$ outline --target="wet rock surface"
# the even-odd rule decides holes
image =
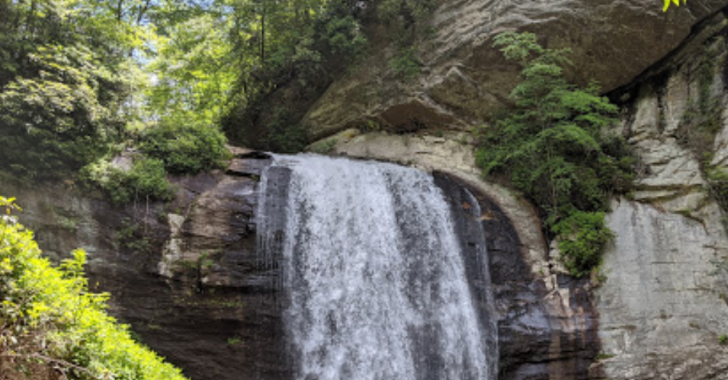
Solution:
[[[608,227],[616,234],[614,244],[606,251],[603,269],[606,279],[596,292],[600,318],[600,335],[603,346],[603,365],[608,378],[617,380],[668,379],[703,380],[728,378],[728,348],[719,344],[718,336],[728,330],[728,304],[720,297],[727,289],[728,272],[724,268],[728,258],[725,236],[712,234],[701,222],[681,215],[667,213],[651,205],[621,200],[613,204],[613,212],[607,218]]]
[[[55,260],[67,257],[73,249],[81,247],[87,250],[89,262],[87,269],[93,291],[111,292],[110,312],[124,323],[128,323],[143,342],[183,369],[184,373],[194,380],[290,379],[286,362],[279,305],[275,296],[273,273],[260,266],[256,254],[256,238],[254,212],[257,202],[257,179],[263,167],[269,163],[268,156],[239,151],[226,173],[218,172],[174,179],[178,189],[177,199],[168,206],[139,201],[124,207],[113,207],[105,201],[81,196],[70,188],[54,187],[30,189],[3,183],[0,190],[5,196],[16,196],[25,210],[21,215],[21,222],[34,230],[43,251]]]
[[[589,369],[599,352],[598,325],[587,280],[578,281],[566,276],[558,276],[556,287],[551,293],[545,284],[550,280],[544,275],[534,275],[522,254],[522,245],[517,230],[498,204],[482,192],[455,177],[442,173],[435,173],[436,184],[443,189],[451,208],[464,254],[471,288],[476,299],[487,298],[486,292],[492,291],[495,302],[495,312],[498,325],[499,365],[499,380],[584,379],[595,378],[600,372]],[[557,301],[569,305],[570,310],[555,307],[554,293],[565,294],[569,299]],[[487,249],[487,261],[482,263],[481,258],[475,256],[479,244],[485,244]],[[481,215],[472,215],[473,201],[478,203]],[[483,276],[492,284],[486,289],[483,284]],[[480,302],[481,314],[488,312]]]
[[[616,238],[605,252],[602,272],[605,279],[595,292],[600,318],[599,334],[602,344],[601,366],[608,378],[630,380],[664,379],[679,380],[728,379],[726,347],[718,344],[718,337],[728,331],[728,307],[723,298],[728,291],[728,239],[725,228],[725,205],[719,203],[720,194],[712,189],[716,182],[707,173],[726,170],[726,118],[725,61],[726,57],[725,28],[728,23],[721,14],[712,19],[703,42],[684,46],[670,59],[650,71],[655,75],[633,85],[619,132],[627,138],[639,160],[635,191],[626,199],[615,200],[606,221]]]

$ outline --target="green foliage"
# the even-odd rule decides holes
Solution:
[[[18,77],[0,91],[0,145],[5,146],[0,152],[0,161],[6,162],[8,167],[13,173],[35,179],[62,176],[70,171],[74,171],[104,154],[108,143],[121,127],[121,121],[118,117],[119,99],[108,87],[123,87],[121,79],[97,64],[93,52],[82,46],[42,46],[28,56],[40,72],[37,76],[28,78]]]
[[[338,15],[334,13],[329,13],[326,17],[322,19],[317,27],[316,38],[322,46],[321,50],[332,59],[347,61],[354,61],[363,55],[367,45],[367,40],[360,31],[360,26],[357,20],[350,14]]]
[[[116,204],[122,204],[134,201],[160,200],[167,201],[174,197],[175,190],[166,178],[164,162],[158,159],[140,157],[135,159],[132,168],[126,171],[116,167],[106,160],[102,160],[87,166],[83,169],[81,175],[83,180],[88,184],[103,191]]]
[[[32,181],[64,177],[105,154],[109,143],[118,137],[123,125],[127,106],[126,100],[136,79],[129,53],[140,44],[141,27],[136,28],[124,21],[116,21],[104,3],[75,0],[39,0],[34,1],[2,1],[0,20],[0,147],[0,160],[11,173]]]
[[[563,256],[563,262],[573,276],[578,277],[589,274],[592,268],[596,268],[601,262],[601,253],[604,245],[613,238],[613,234],[605,224],[605,214],[601,212],[591,212],[577,211],[553,225],[552,231],[560,236],[559,248]]]
[[[226,34],[230,28],[229,20],[207,13],[203,13],[167,26],[165,30],[167,35],[158,37],[159,53],[146,69],[156,75],[155,85],[147,87],[146,96],[148,100],[146,104],[149,113],[163,120],[163,123],[171,123],[170,119],[211,125],[219,120],[223,109],[223,99],[228,95],[237,77],[233,48]]]
[[[723,334],[718,337],[718,341],[720,345],[728,345],[728,335],[724,334]]]
[[[266,145],[276,152],[287,153],[297,153],[303,151],[308,142],[308,138],[306,130],[303,125],[298,123],[291,125],[292,116],[290,115],[290,111],[284,108],[278,107],[274,109],[272,119],[267,126],[267,137],[268,141]]]
[[[420,73],[422,65],[417,59],[416,56],[417,51],[415,47],[409,47],[403,49],[394,57],[389,62],[389,66],[396,74],[399,77],[406,82],[408,82],[418,77]]]
[[[417,23],[426,18],[435,8],[437,4],[437,0],[383,0],[377,8],[380,19],[391,24],[395,24],[401,29],[414,29]]]
[[[185,123],[181,121],[175,123],[171,121],[156,127],[149,128],[143,132],[139,148],[148,156],[162,161],[167,171],[171,173],[194,173],[224,166],[224,160],[228,158],[229,153],[226,147],[226,138],[217,128],[208,125],[191,123]]]
[[[122,247],[137,252],[141,252],[152,253],[152,244],[148,236],[142,228],[140,228],[140,224],[133,221],[127,218],[122,221],[122,225],[116,232],[114,238],[114,244],[118,247]]]
[[[521,81],[510,94],[515,106],[492,126],[483,127],[478,131],[479,143],[477,159],[486,175],[504,175],[536,204],[545,219],[547,228],[561,240],[567,266],[575,276],[583,275],[599,263],[598,253],[609,237],[600,212],[607,210],[609,193],[628,191],[633,178],[631,171],[634,162],[622,138],[608,134],[604,129],[613,123],[617,108],[607,98],[599,96],[599,87],[592,83],[587,88],[578,88],[563,79],[562,66],[568,63],[565,49],[557,50],[546,49],[539,45],[535,35],[528,33],[502,33],[495,38],[495,46],[500,48],[506,58],[522,63]]]
[[[222,120],[223,129],[231,140],[256,148],[284,152],[298,152],[309,143],[304,128],[299,121],[313,103],[337,77],[346,73],[349,66],[358,62],[365,53],[368,43],[362,32],[357,12],[359,6],[356,1],[297,0],[288,2],[263,1],[260,7],[245,6],[246,2],[242,2],[235,8],[236,26],[233,36],[240,39],[234,42],[236,55],[241,59],[237,67],[244,68],[228,98],[229,106]]]
[[[18,366],[30,363],[43,362],[64,373],[64,377],[83,380],[99,379],[152,380],[165,379],[184,380],[179,370],[166,363],[157,355],[132,339],[127,327],[120,325],[105,312],[108,295],[90,293],[83,272],[86,255],[82,250],[74,251],[72,259],[66,260],[58,267],[53,267],[42,255],[30,232],[20,225],[0,219],[0,318],[0,352]],[[0,206],[9,209],[15,207],[11,200],[0,197]]]

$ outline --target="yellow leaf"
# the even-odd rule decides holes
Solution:
[[[671,2],[677,6],[680,6],[680,0],[664,0],[664,5],[663,12],[665,12],[667,11],[669,7]],[[683,0],[683,4],[686,4],[686,1],[688,0]]]

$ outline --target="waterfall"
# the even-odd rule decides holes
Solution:
[[[476,308],[479,301],[472,296],[449,205],[430,174],[391,164],[307,155],[276,157],[273,164],[263,173],[259,211],[259,246],[262,266],[280,269],[282,290],[286,295],[284,317],[297,380],[493,380],[498,353],[487,342],[496,333],[490,323],[483,323]],[[277,190],[286,194],[270,195],[273,178],[285,177],[287,183]]]

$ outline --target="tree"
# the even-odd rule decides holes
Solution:
[[[226,33],[230,30],[230,21],[205,13],[167,27],[168,36],[160,36],[157,42],[157,56],[146,69],[155,76],[155,84],[148,89],[146,108],[159,119],[173,118],[206,123],[211,126],[218,121],[222,111],[222,107],[237,77],[236,71],[240,67],[235,62],[230,41]]]
[[[3,1],[0,46],[0,139],[0,160],[17,176],[32,180],[63,177],[104,154],[123,126],[126,99],[130,92],[132,75],[129,54],[139,43],[136,31],[110,17],[102,3],[73,0],[34,0],[15,2]]]
[[[228,100],[228,107],[222,120],[223,128],[231,139],[255,148],[287,152],[298,152],[308,143],[305,129],[298,123],[304,113],[337,76],[345,73],[348,65],[358,60],[366,49],[367,43],[355,14],[358,8],[357,2],[346,0],[323,1],[319,0],[258,0],[236,2],[233,32],[235,56],[239,58],[241,70]]]
[[[485,175],[503,174],[536,204],[543,216],[548,230],[560,239],[567,266],[575,276],[583,275],[599,262],[598,254],[610,234],[604,223],[604,211],[608,208],[608,193],[627,189],[631,182],[631,161],[624,142],[619,136],[611,135],[604,130],[613,122],[618,108],[599,94],[599,87],[593,83],[585,88],[579,88],[564,80],[562,66],[568,64],[567,49],[554,50],[542,48],[534,34],[508,32],[496,36],[494,46],[499,47],[507,59],[522,64],[521,81],[510,94],[515,106],[492,126],[479,129],[480,145],[476,155]]]

